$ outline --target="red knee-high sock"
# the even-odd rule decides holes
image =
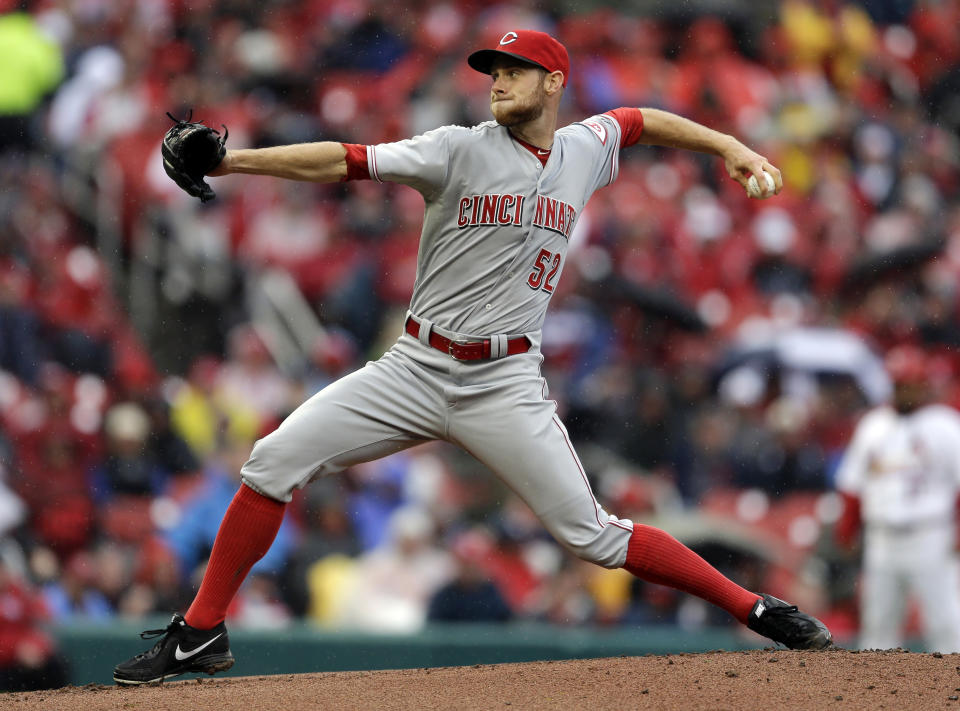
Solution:
[[[629,572],[646,581],[671,587],[697,596],[727,611],[742,623],[746,623],[751,610],[759,596],[730,581],[701,557],[664,531],[636,523],[629,543],[626,561],[623,567]]]
[[[265,555],[274,541],[283,519],[286,504],[262,495],[245,485],[241,485],[222,520],[200,588],[185,616],[187,624],[199,629],[210,629],[224,620],[228,606],[253,565]]]

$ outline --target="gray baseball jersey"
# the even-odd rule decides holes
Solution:
[[[606,513],[596,500],[541,374],[540,329],[565,261],[569,236],[584,205],[595,190],[616,179],[622,128],[613,116],[599,115],[557,130],[546,165],[493,121],[472,128],[444,127],[409,140],[366,147],[370,178],[407,184],[423,194],[426,207],[410,316],[420,330],[415,338],[407,330],[383,357],[331,385],[301,405],[276,431],[257,442],[242,472],[245,484],[274,499],[290,501],[292,491],[315,478],[431,440],[446,440],[464,448],[502,478],[532,509],[558,541],[579,556],[610,568],[623,565],[633,524]],[[522,333],[530,343],[527,351],[506,357],[504,348],[493,348],[493,358],[463,362],[431,345],[431,333],[447,338],[486,338],[502,344]]]
[[[406,141],[367,147],[371,178],[407,184],[423,194],[426,205],[411,312],[454,331],[473,334],[524,333],[541,329],[549,299],[561,273],[571,230],[592,192],[617,178],[620,126],[611,116],[597,116],[558,130],[546,165],[510,136],[507,129],[492,121],[470,128],[447,126]]]

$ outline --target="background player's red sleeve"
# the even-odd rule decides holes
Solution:
[[[843,502],[843,510],[840,518],[837,522],[834,532],[834,539],[837,544],[845,549],[851,547],[862,526],[860,498],[848,492],[839,492]]]
[[[636,108],[618,108],[605,113],[615,118],[620,125],[622,130],[622,136],[621,147],[625,147],[633,145],[638,142],[643,131],[643,115],[640,109]]]
[[[954,542],[954,546],[955,550],[960,551],[960,524],[955,529],[956,540]],[[960,493],[957,494],[955,505],[956,519],[960,523]]]
[[[367,160],[367,146],[359,144],[351,144],[343,143],[346,153],[347,174],[342,180],[344,181],[370,179],[370,177]]]

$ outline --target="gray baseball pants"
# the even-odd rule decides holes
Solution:
[[[305,487],[311,480],[433,440],[445,440],[463,448],[492,470],[531,508],[554,538],[577,556],[611,569],[623,566],[633,523],[607,514],[596,500],[553,401],[546,398],[547,384],[540,371],[539,333],[527,334],[533,344],[529,352],[495,360],[460,362],[404,333],[396,344],[380,359],[336,381],[303,403],[274,432],[257,441],[242,471],[243,482],[262,494],[280,501],[290,501],[293,489]]]

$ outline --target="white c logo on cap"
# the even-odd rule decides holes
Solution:
[[[511,43],[517,40],[518,36],[516,32],[511,31],[505,34],[500,40],[499,45],[506,45]]]

